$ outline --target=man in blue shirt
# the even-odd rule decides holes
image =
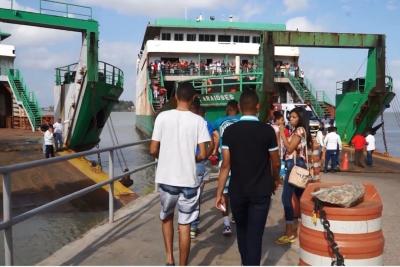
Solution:
[[[238,103],[236,100],[231,100],[227,103],[226,110],[226,116],[223,117],[216,120],[214,124],[214,129],[216,129],[219,144],[220,160],[222,160],[222,153],[221,149],[222,143],[222,137],[226,128],[236,122],[240,119]],[[229,205],[228,190],[230,178],[229,176],[223,191],[223,196],[225,200],[226,207],[225,211],[222,211],[223,221],[224,226],[223,229],[223,235],[230,235],[232,232],[229,216]],[[216,148],[213,154],[216,155]]]

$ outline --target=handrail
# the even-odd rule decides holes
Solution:
[[[147,168],[156,165],[156,161],[141,165],[130,171],[114,177],[114,151],[120,149],[147,143],[151,140],[148,139],[135,142],[94,150],[81,152],[69,155],[46,159],[37,160],[33,161],[9,165],[0,167],[0,172],[3,176],[3,220],[0,224],[0,230],[4,230],[4,241],[5,265],[13,265],[13,249],[12,226],[45,211],[87,194],[106,185],[110,185],[109,194],[109,223],[114,222],[114,182],[126,176]],[[12,193],[11,186],[11,173],[27,169],[51,164],[85,156],[101,153],[109,151],[109,170],[108,175],[109,179],[84,188],[62,197],[30,210],[14,217],[12,216],[11,209],[11,197]]]
[[[58,1],[50,0],[40,0],[40,12],[41,14],[45,14],[47,13],[42,11],[47,11],[64,14],[65,17],[71,17],[78,16],[82,18],[86,18],[88,20],[94,19],[93,18],[92,8],[87,6],[80,5],[67,3]],[[61,5],[65,6],[65,10],[59,10],[47,8],[43,7],[43,3],[47,3]],[[89,10],[88,14],[84,14],[75,12],[71,12],[71,7],[74,8],[79,8],[83,10]]]

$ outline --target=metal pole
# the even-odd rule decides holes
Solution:
[[[111,182],[109,186],[109,223],[113,223],[114,219],[114,182]],[[111,150],[109,152],[109,177],[111,180],[114,176],[114,166],[113,168],[114,162],[114,152],[115,151]]]
[[[10,175],[9,173],[5,173],[4,175],[3,173],[3,222],[7,222],[11,220],[11,180]],[[10,226],[4,229],[4,243],[5,261],[5,265],[9,266],[13,265],[13,252],[12,227],[10,224]]]

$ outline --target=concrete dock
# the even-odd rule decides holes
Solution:
[[[159,201],[157,193],[152,193],[133,202],[119,210],[116,214],[116,221],[112,224],[105,223],[91,230],[81,238],[69,244],[37,265],[165,265],[164,248],[159,217]],[[385,240],[384,265],[400,265],[398,254],[400,247],[399,239],[400,235],[397,231],[400,218],[400,196],[399,192],[400,184],[400,165],[394,168],[382,166],[346,173],[324,174],[321,181],[330,182],[366,182],[373,183],[377,188],[383,200],[384,209],[383,214],[383,228]],[[216,181],[211,181],[206,185],[201,210],[201,234],[192,243],[189,265],[241,265],[235,235],[228,237],[222,236],[221,215],[214,206]],[[280,200],[282,188],[279,189],[273,199],[265,230],[263,244],[262,265],[297,265],[299,260],[299,246],[298,242],[291,245],[280,246],[275,244],[274,240],[283,232],[283,211]],[[178,258],[178,248],[176,240],[179,235],[175,234],[175,257]],[[375,172],[385,170],[384,174]]]

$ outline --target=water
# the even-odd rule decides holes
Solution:
[[[396,122],[396,118],[394,113],[384,113],[385,129],[386,138],[388,149],[389,154],[393,156],[400,157],[400,125]],[[385,152],[383,138],[382,129],[379,129],[375,136],[376,141],[376,145],[377,151],[381,152]],[[380,121],[380,117],[377,122],[374,124],[378,124]]]
[[[116,145],[116,141],[114,138],[114,144],[111,137],[109,127],[113,125],[119,144],[124,144],[146,139],[135,127],[135,123],[136,117],[134,112],[112,112],[111,116],[104,128],[100,137],[101,140],[98,148],[104,148]],[[126,167],[131,170],[135,167],[148,163],[154,160],[148,153],[148,143],[122,149],[123,157],[121,154],[115,153],[114,158],[114,171],[115,175],[121,174]],[[154,188],[154,168],[149,168],[131,175],[131,177],[135,183],[131,187],[132,190],[140,195],[146,194]],[[108,172],[108,153],[103,153],[101,156],[101,163],[105,172]],[[88,159],[98,161],[98,156],[95,155],[88,157]],[[119,155],[119,160],[117,155],[117,154]]]
[[[101,210],[97,207],[92,210],[85,208],[84,211],[70,205],[65,205],[68,206],[65,212],[55,211],[34,216],[34,217],[16,225],[13,227],[14,259],[16,265],[31,265],[36,264],[67,244],[81,236],[93,227],[108,219],[108,211],[107,207]],[[111,118],[117,134],[120,144],[137,141],[144,139],[135,129],[135,113],[127,112],[111,113]],[[147,163],[154,159],[148,155],[148,144],[123,149],[123,152],[129,169]],[[150,168],[137,173],[133,176],[134,184],[131,188],[140,195],[153,191],[154,185],[154,168]],[[102,131],[100,147],[107,147],[113,145],[107,126]],[[0,264],[4,266],[4,246],[3,235],[0,236]],[[108,153],[103,153],[101,157],[104,170],[108,170]],[[119,165],[117,156],[115,154],[115,174],[121,173],[121,169]],[[90,160],[97,160],[97,156],[92,156]],[[14,211],[15,215],[20,211]]]

